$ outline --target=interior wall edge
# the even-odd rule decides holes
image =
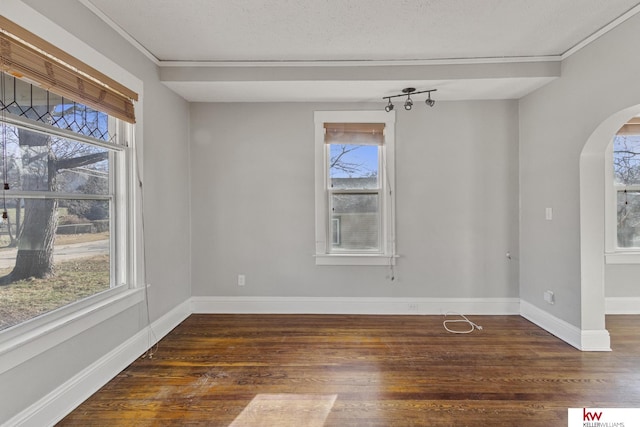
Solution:
[[[579,350],[584,351],[611,351],[609,334],[606,329],[598,330],[583,330],[545,311],[526,301],[520,299],[521,316],[574,347]]]

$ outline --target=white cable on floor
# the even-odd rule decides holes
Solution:
[[[461,314],[449,312],[445,314],[445,317],[451,314],[461,316],[463,319],[444,320],[443,325],[446,330],[451,333],[460,334],[467,334],[472,332],[476,329],[479,330],[483,330],[482,326],[476,324],[471,321],[465,316]],[[467,330],[461,331],[450,329],[447,325],[452,323],[465,323],[469,325],[471,329]]]

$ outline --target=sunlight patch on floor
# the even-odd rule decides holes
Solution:
[[[302,426],[311,427],[322,427],[334,404],[337,395],[289,394],[258,394],[232,423],[228,427],[253,427],[274,426],[285,427],[289,426],[296,427]]]

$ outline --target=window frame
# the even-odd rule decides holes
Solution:
[[[378,111],[315,111],[314,115],[315,133],[315,255],[316,265],[380,265],[384,266],[395,265],[396,252],[395,235],[395,111],[390,112]],[[332,228],[330,224],[332,220],[330,209],[331,204],[329,198],[333,193],[329,191],[330,177],[328,167],[329,146],[325,142],[325,123],[384,123],[384,142],[379,149],[379,170],[380,190],[380,206],[379,210],[380,220],[380,249],[374,253],[370,251],[331,251],[331,244],[333,237],[331,232]]]
[[[617,197],[619,192],[626,189],[639,190],[640,185],[624,185],[616,184],[613,164],[614,158],[614,136],[608,145],[605,151],[605,165],[604,169],[605,177],[605,260],[606,264],[640,264],[640,247],[619,247],[617,236]]]
[[[0,332],[0,374],[5,372],[90,329],[104,321],[120,314],[142,303],[145,299],[143,245],[143,239],[139,223],[141,216],[141,185],[136,185],[143,175],[143,163],[137,159],[142,157],[143,145],[142,118],[136,126],[131,126],[127,144],[129,152],[126,163],[122,165],[122,173],[126,174],[129,192],[126,196],[128,204],[125,220],[129,227],[128,241],[120,243],[128,249],[128,265],[125,274],[129,285],[113,288],[89,298],[67,306]],[[142,95],[144,87],[143,81],[112,60],[108,58],[57,25],[47,20],[39,13],[19,2],[0,4],[0,12],[10,20],[57,46],[66,46],[65,51],[107,76]],[[144,104],[144,96],[140,96],[135,106],[136,114],[143,118]]]
[[[71,199],[102,200],[109,201],[111,206],[110,225],[110,288],[27,320],[0,331],[0,356],[9,348],[21,346],[24,337],[32,338],[32,334],[38,335],[53,328],[57,329],[57,323],[64,319],[63,324],[71,320],[74,316],[100,309],[104,304],[113,305],[114,298],[133,288],[134,263],[130,255],[132,248],[131,244],[134,230],[131,226],[133,217],[132,194],[135,188],[131,183],[129,170],[132,166],[131,155],[133,140],[133,125],[113,118],[109,119],[109,125],[114,131],[116,142],[106,142],[45,124],[15,116],[6,112],[5,122],[10,125],[108,149],[110,158],[109,191],[107,195],[90,195],[56,192],[11,190],[7,194],[12,197],[23,197],[33,199],[48,197],[59,199]],[[138,302],[139,298],[133,298]]]

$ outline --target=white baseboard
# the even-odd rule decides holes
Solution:
[[[605,314],[630,314],[635,315],[640,314],[640,297],[607,297],[605,300]]]
[[[152,334],[149,328],[144,329],[67,381],[59,387],[8,421],[5,425],[9,426],[34,427],[51,426],[60,420],[118,374],[147,350],[149,344],[153,345],[191,314],[190,300],[183,303],[151,324]]]
[[[521,316],[544,329],[555,336],[582,351],[611,351],[610,344],[610,337],[607,330],[583,330],[523,300],[520,301]]]
[[[360,314],[383,315],[437,315],[453,312],[476,315],[520,315],[519,298],[368,298],[342,297],[192,297],[192,313],[199,313],[306,314]]]
[[[581,346],[580,350],[585,351],[599,352],[604,351],[612,351],[610,343],[610,336],[608,330],[605,329],[601,330],[581,330]]]

